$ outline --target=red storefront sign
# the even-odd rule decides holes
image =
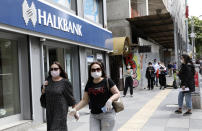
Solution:
[[[194,77],[195,81],[195,86],[198,87],[199,87],[199,79],[198,72],[196,72]]]

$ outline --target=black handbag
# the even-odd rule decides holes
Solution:
[[[46,93],[42,93],[40,97],[40,102],[42,107],[45,108],[46,108]],[[41,91],[43,88],[43,84],[41,87]]]
[[[40,101],[42,107],[45,108],[46,108],[46,94],[44,93],[45,94],[41,94]]]

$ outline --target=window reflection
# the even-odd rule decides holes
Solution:
[[[17,45],[17,41],[15,41],[0,39],[0,118],[12,115],[19,114],[20,112],[20,102],[19,83],[19,76],[18,71],[19,73],[18,66],[18,58]]]
[[[76,7],[76,0],[50,0],[64,7],[72,10],[75,11]]]
[[[102,24],[103,22],[102,23],[103,17],[102,19],[103,15],[103,11],[102,8],[103,8],[102,4],[102,0],[84,0],[84,18],[88,19],[97,23],[98,23]]]

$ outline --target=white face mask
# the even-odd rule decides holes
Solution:
[[[101,71],[99,72],[95,71],[97,72],[91,72],[91,76],[96,79],[101,77],[102,76],[102,72]]]
[[[127,73],[130,74],[131,74],[131,70],[127,70]]]
[[[181,63],[185,63],[184,62],[181,58]]]
[[[54,77],[58,77],[60,75],[60,71],[59,70],[55,71],[53,71],[55,70],[51,71],[51,76]]]

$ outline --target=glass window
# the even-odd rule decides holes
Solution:
[[[84,0],[84,18],[92,21],[98,23],[102,24],[103,22],[103,9],[102,0]]]
[[[19,83],[19,79],[18,58],[17,41],[6,40],[4,39],[0,39],[0,118],[1,118],[12,115],[19,114],[20,112],[20,94]]]
[[[48,50],[49,59],[49,63],[50,67],[51,65],[54,61],[58,61],[64,69],[65,65],[64,67],[65,63],[64,65],[64,49],[62,48],[49,47]]]
[[[58,4],[59,5],[72,10],[75,11],[76,11],[76,0],[50,0]]]
[[[65,62],[66,67],[66,71],[68,76],[69,81],[72,82],[72,71],[71,73],[72,69],[72,54],[71,56],[72,52],[71,54],[71,49],[66,49],[66,54],[65,52],[66,55],[65,60],[66,64]]]

